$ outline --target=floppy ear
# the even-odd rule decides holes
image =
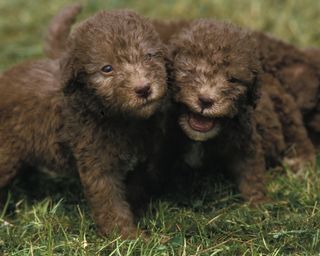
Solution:
[[[254,74],[254,78],[252,84],[249,88],[248,93],[247,91],[247,96],[248,104],[254,108],[256,107],[257,103],[260,98],[261,94],[261,83],[260,72],[255,72]]]
[[[86,84],[86,74],[82,68],[81,67],[78,59],[70,52],[64,56],[60,62],[60,70],[62,71],[61,76],[61,82],[63,86],[63,91],[65,95],[71,94],[73,93],[78,89],[82,87]]]

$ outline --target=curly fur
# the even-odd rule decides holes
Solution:
[[[275,77],[268,73],[264,73],[261,78],[263,89],[262,87],[263,92],[267,94],[269,99],[272,100],[273,110],[268,112],[274,116],[273,121],[267,119],[268,114],[265,110],[264,115],[257,110],[257,115],[259,119],[257,124],[266,128],[269,126],[268,133],[278,137],[278,134],[275,129],[274,135],[272,129],[273,122],[276,128],[274,121],[280,122],[282,132],[281,140],[269,140],[270,138],[264,138],[263,144],[271,146],[270,142],[275,145],[285,143],[285,147],[278,147],[278,151],[274,152],[280,156],[284,164],[288,166],[293,171],[296,173],[305,170],[306,167],[315,167],[315,150],[308,136],[308,134],[303,122],[303,118],[301,112],[292,95],[289,94]],[[267,155],[270,149],[268,146],[269,149],[265,151]],[[276,113],[275,116],[272,112]]]
[[[293,171],[298,172],[306,167],[315,166],[315,150],[311,142],[306,129],[305,124],[308,126],[309,133],[313,134],[313,141],[316,142],[319,116],[318,114],[320,109],[319,99],[319,59],[315,56],[319,56],[319,50],[315,48],[309,49],[303,52],[293,46],[271,37],[263,33],[253,32],[252,36],[258,41],[258,54],[261,61],[264,75],[262,80],[263,90],[268,93],[274,107],[268,108],[270,112],[265,111],[258,114],[265,114],[257,119],[257,124],[260,128],[265,125],[264,131],[261,135],[263,138],[267,133],[270,135],[262,140],[263,147],[272,151],[265,150],[265,154],[268,160],[271,152],[274,158],[271,162],[279,162],[279,157],[275,157],[269,138],[270,136],[276,138],[279,134],[272,135],[273,129],[264,119],[268,119],[270,114],[277,122],[279,121],[283,131],[280,142],[274,141],[273,144],[282,144],[283,142],[287,145],[276,152]],[[166,39],[170,38],[179,31],[179,21],[169,23],[167,22],[154,21],[155,26],[161,37]],[[187,29],[188,21],[181,21],[180,30]],[[305,53],[309,51],[309,56]]]
[[[192,22],[189,26],[173,37],[170,43],[172,66],[172,72],[175,102],[180,109],[179,120],[180,127],[185,135],[180,137],[183,150],[182,154],[187,156],[194,155],[201,159],[186,164],[199,163],[191,167],[198,168],[204,167],[211,169],[221,169],[230,173],[236,181],[239,189],[244,198],[254,203],[264,200],[264,177],[265,163],[259,135],[256,130],[255,121],[252,114],[259,95],[259,78],[261,69],[259,60],[255,50],[256,45],[249,32],[235,27],[233,25],[205,19]],[[204,107],[201,101],[201,97],[211,100],[212,104]],[[203,122],[211,125],[203,130]],[[187,152],[197,149],[195,153]]]
[[[260,42],[260,53],[263,64],[263,67],[265,71],[273,75],[281,84],[294,98],[305,119],[307,127],[309,128],[309,122],[312,122],[313,113],[319,103],[320,87],[320,79],[319,50],[312,48],[303,51],[292,45],[262,33],[256,33],[257,40]]]
[[[138,230],[134,224],[133,215],[125,197],[125,188],[124,180],[128,173],[144,164],[149,171],[154,167],[159,153],[161,142],[154,145],[154,137],[162,141],[163,129],[158,129],[163,119],[166,97],[166,75],[164,59],[165,49],[153,27],[147,20],[130,11],[102,11],[83,22],[73,31],[68,41],[66,51],[60,61],[42,60],[21,64],[4,73],[0,78],[0,188],[6,187],[24,164],[45,166],[53,170],[74,170],[78,171],[86,196],[91,206],[94,219],[100,232],[106,235],[117,229],[123,237],[138,235]],[[135,92],[135,88],[144,84],[150,85],[150,96],[141,98]],[[113,71],[105,74],[101,69],[104,65],[112,65]]]

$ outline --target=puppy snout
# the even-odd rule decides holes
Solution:
[[[138,86],[134,89],[134,90],[137,96],[141,98],[148,98],[152,92],[151,86],[148,84],[144,84],[146,85]]]
[[[199,104],[201,108],[202,109],[206,109],[212,107],[214,103],[213,99],[209,97],[205,96],[199,96]]]

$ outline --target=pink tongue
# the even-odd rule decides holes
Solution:
[[[189,124],[191,127],[193,129],[200,132],[207,132],[211,130],[214,126],[214,122],[213,119],[202,116],[197,114],[191,113],[189,115]]]

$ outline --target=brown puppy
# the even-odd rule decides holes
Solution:
[[[160,111],[154,115],[162,104],[167,90],[164,58],[165,50],[151,24],[145,19],[130,11],[119,11],[107,12],[103,11],[83,22],[73,31],[67,45],[66,53],[60,62],[45,60],[31,62],[19,65],[4,73],[0,79],[0,188],[5,187],[16,175],[19,169],[25,164],[46,166],[53,170],[64,170],[73,169],[78,171],[87,198],[91,206],[94,219],[101,234],[109,234],[116,229],[123,237],[137,235],[132,213],[125,199],[124,180],[128,172],[134,170],[138,164],[153,168],[153,158],[158,155],[159,143],[155,146],[153,142],[154,137],[158,139],[162,132],[157,121],[158,117],[162,120]],[[61,80],[57,78],[61,73]]]
[[[317,66],[315,60],[311,61],[311,57],[302,52],[295,47],[268,36],[262,33],[254,32],[252,36],[258,41],[258,48],[259,58],[262,62],[264,74],[261,78],[263,90],[267,92],[272,101],[275,106],[268,110],[277,112],[277,114],[263,112],[268,120],[269,114],[276,118],[275,122],[280,121],[284,135],[272,134],[275,130],[271,129],[270,124],[264,121],[264,117],[257,113],[257,125],[260,127],[265,126],[262,136],[270,134],[261,140],[264,145],[266,156],[269,155],[268,148],[273,144],[281,144],[284,142],[286,146],[276,153],[285,161],[283,162],[287,165],[295,172],[301,171],[306,167],[315,167],[315,150],[309,137],[304,123],[303,118],[305,119],[310,132],[317,130],[317,122],[320,111],[316,110],[315,105],[318,101],[320,76],[317,77]],[[188,21],[183,21],[163,22],[156,20],[153,22],[162,39],[166,42],[175,34],[180,30],[188,26]],[[277,138],[283,137],[280,141],[269,142],[270,137]],[[279,157],[272,159],[278,163]],[[318,51],[314,50],[308,50],[313,53]],[[303,111],[303,116],[299,111]],[[272,146],[269,150],[273,151]],[[268,126],[270,130],[266,129]]]
[[[181,142],[186,163],[193,168],[220,169],[229,172],[236,181],[243,197],[253,203],[257,203],[265,199],[264,179],[265,163],[260,137],[256,130],[256,125],[252,114],[258,98],[261,66],[257,55],[255,42],[251,37],[250,33],[225,23],[205,19],[192,22],[189,26],[173,37],[170,44],[172,63],[172,74],[174,90],[174,99],[180,110],[178,118],[179,124],[184,134],[181,138]]]

